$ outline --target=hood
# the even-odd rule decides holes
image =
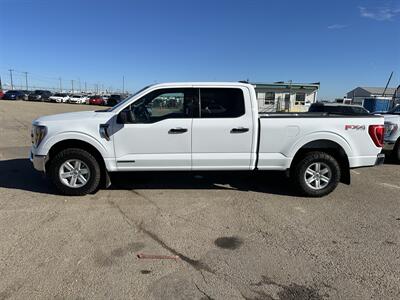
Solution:
[[[74,121],[74,122],[79,121],[84,121],[89,119],[96,118],[107,120],[111,118],[113,114],[109,112],[84,111],[80,111],[82,112],[73,112],[53,115],[45,116],[39,118],[33,121],[34,124],[41,125],[45,125],[51,122],[55,122]]]

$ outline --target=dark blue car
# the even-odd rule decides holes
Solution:
[[[10,90],[5,93],[3,97],[4,100],[24,100],[26,96],[22,91],[14,90]]]

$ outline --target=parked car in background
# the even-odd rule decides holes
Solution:
[[[67,103],[70,98],[70,96],[68,94],[64,93],[56,93],[48,98],[50,102],[63,103]]]
[[[384,136],[385,144],[384,149],[391,152],[394,158],[400,163],[400,104],[399,104],[386,113],[383,114],[385,121],[385,138]]]
[[[350,185],[350,168],[368,167],[383,163],[384,157],[381,153],[384,134],[384,118],[379,115],[351,116],[320,113],[259,113],[256,91],[253,85],[245,83],[219,83],[189,82],[182,83],[159,84],[148,87],[110,109],[60,114],[53,116],[45,116],[33,121],[31,159],[35,169],[46,172],[60,192],[67,195],[82,195],[96,191],[101,181],[110,184],[109,172],[132,171],[239,171],[274,170],[284,172],[289,176],[300,193],[307,196],[320,197],[331,193],[341,181]]]
[[[3,97],[4,100],[23,100],[25,99],[25,95],[22,91],[18,90],[10,90],[6,92]]]
[[[89,98],[91,97],[85,94],[81,95],[82,97],[82,101],[85,101],[83,103],[85,104],[89,104]]]
[[[77,104],[86,104],[86,97],[82,95],[73,95],[71,96],[70,97],[68,102],[70,103]]]
[[[114,94],[110,95],[110,96],[107,102],[108,107],[109,106],[115,106],[117,104],[122,101],[123,97],[121,95],[117,94]]]
[[[93,96],[92,95],[89,99],[89,104],[94,105],[105,105],[105,101],[104,100],[101,96],[97,95]]]
[[[108,94],[104,94],[102,95],[101,95],[105,103],[105,105],[107,105],[110,95]]]
[[[52,94],[50,91],[46,90],[36,90],[28,96],[28,100],[33,101],[47,101]]]
[[[4,95],[4,93],[1,89],[0,91],[0,99],[2,99]]]
[[[316,102],[318,103],[313,103],[309,108],[308,112],[324,112],[334,114],[358,115],[368,115],[371,113],[363,107],[358,105],[350,105],[346,104],[336,103]]]
[[[28,90],[21,90],[21,91],[24,95],[24,99],[22,100],[28,100],[29,96],[32,92]]]

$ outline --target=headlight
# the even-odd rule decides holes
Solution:
[[[386,123],[385,124],[385,136],[389,136],[393,133],[397,131],[398,127],[398,125],[393,123],[388,123],[390,122]]]
[[[47,132],[47,128],[45,126],[33,125],[31,135],[32,140],[32,144],[37,147],[41,142],[44,138]]]

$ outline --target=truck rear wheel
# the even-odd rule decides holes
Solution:
[[[292,178],[296,186],[303,195],[311,197],[322,197],[332,192],[337,186],[340,180],[340,167],[336,159],[332,156],[324,152],[315,151],[307,153],[300,161],[299,160],[292,171]]]
[[[98,162],[90,153],[82,149],[76,148],[68,148],[60,152],[51,160],[49,168],[49,176],[57,188],[62,194],[78,196],[94,192],[99,186],[101,174],[101,170]]]

